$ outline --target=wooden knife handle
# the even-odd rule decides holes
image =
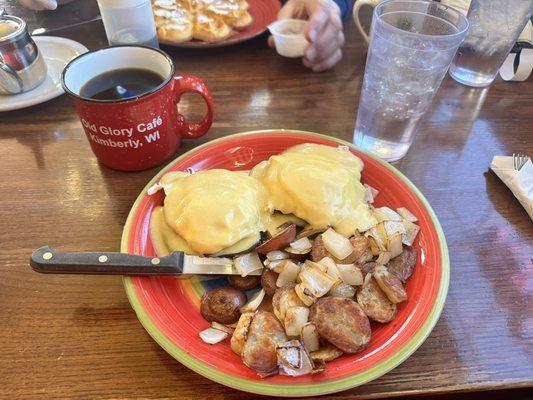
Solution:
[[[35,251],[30,258],[30,265],[36,272],[48,274],[79,274],[102,275],[182,275],[183,269],[184,254],[181,252],[174,252],[168,256],[164,257],[148,257],[124,253],[110,252],[69,252],[65,253],[55,252],[50,246],[45,246]]]

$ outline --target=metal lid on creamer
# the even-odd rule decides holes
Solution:
[[[0,44],[16,41],[21,35],[25,34],[26,30],[26,24],[21,18],[13,16],[7,15],[2,15],[0,18]]]

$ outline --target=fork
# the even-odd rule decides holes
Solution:
[[[528,156],[520,154],[517,154],[513,153],[513,166],[514,170],[519,171],[527,162],[530,158]]]

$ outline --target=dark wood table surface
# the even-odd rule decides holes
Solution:
[[[142,328],[128,302],[119,277],[43,276],[32,272],[27,263],[31,251],[47,243],[65,251],[84,250],[118,251],[122,229],[130,207],[143,187],[160,168],[134,173],[117,172],[101,166],[93,156],[69,98],[63,96],[35,107],[0,114],[0,245],[0,398],[44,399],[49,398],[220,398],[246,399],[255,397],[212,382],[188,370],[159,347]],[[406,395],[469,392],[517,388],[526,399],[533,382],[533,222],[512,194],[488,168],[493,156],[522,152],[533,156],[533,82],[505,83],[498,79],[489,90],[470,89],[446,77],[408,155],[395,165],[423,191],[443,224],[451,258],[451,282],[446,306],[438,324],[423,345],[399,367],[375,381],[328,398],[374,398]],[[178,71],[196,74],[206,81],[213,93],[218,113],[210,133],[198,140],[185,142],[178,154],[212,139],[241,131],[269,128],[291,128],[316,131],[351,141],[365,62],[365,46],[349,22],[343,60],[334,70],[319,74],[310,72],[297,60],[282,58],[267,46],[265,37],[220,50],[194,51],[165,48],[175,61]],[[100,21],[59,33],[94,49],[107,45]],[[74,3],[54,13],[23,12],[32,28],[79,18]],[[188,116],[199,116],[204,107],[194,96],[185,98],[182,109]],[[11,12],[23,13],[10,1]],[[88,14],[96,12],[94,7],[88,7]]]

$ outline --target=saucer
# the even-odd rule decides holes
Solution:
[[[41,52],[48,68],[48,74],[44,82],[36,88],[24,93],[16,95],[0,95],[0,112],[20,109],[45,102],[58,96],[64,93],[61,83],[61,73],[68,62],[79,55],[89,51],[86,47],[75,41],[61,37],[43,36],[36,36],[32,38]]]

